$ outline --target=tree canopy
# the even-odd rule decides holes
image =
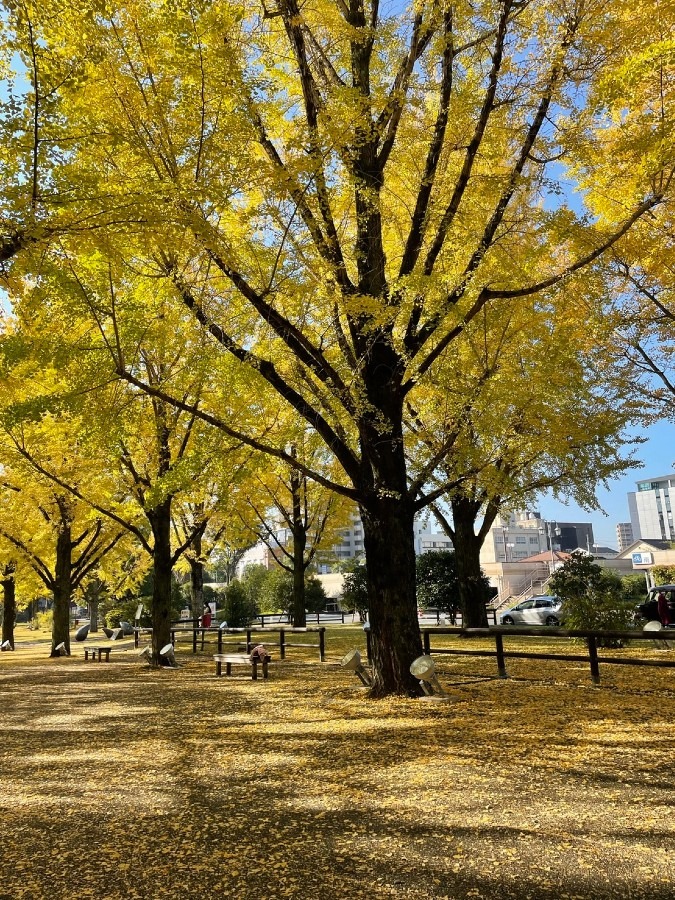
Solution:
[[[0,161],[16,200],[4,211],[12,254],[9,284],[17,291],[56,262],[76,288],[91,281],[81,315],[99,330],[119,379],[217,428],[230,438],[285,461],[318,482],[357,502],[365,529],[375,695],[419,689],[408,667],[421,650],[415,600],[413,516],[475,471],[473,434],[488,434],[498,401],[482,402],[494,382],[506,397],[517,371],[515,354],[494,353],[515,322],[541,399],[548,385],[535,374],[549,347],[545,335],[563,315],[579,367],[607,341],[602,318],[614,290],[610,262],[633,234],[649,236],[670,224],[673,165],[673,2],[643,2],[638,16],[629,0],[480,0],[476,3],[413,2],[385,7],[373,0],[225,4],[126,2],[111,8],[49,1],[6,5],[5,71],[19,64],[30,86],[5,105],[2,126],[14,150]],[[149,297],[160,294],[192,317],[185,333],[205,342],[204,360],[234,387],[194,397],[181,381],[154,380],[125,340],[117,297],[142,297],[131,320],[138,334],[159,326]],[[291,453],[286,426],[291,414],[316,433],[336,464],[330,477]],[[461,389],[448,414],[434,399],[438,372]],[[485,348],[468,393],[461,375],[471,347]],[[436,451],[405,418],[411,407],[437,439]],[[457,447],[458,469],[431,482],[440,462]],[[45,221],[40,243],[25,239],[27,221]],[[68,213],[50,225],[56,198]]]

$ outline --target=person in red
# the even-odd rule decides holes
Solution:
[[[671,615],[669,607],[664,592],[659,592],[657,599],[657,611],[662,625],[665,626],[672,624]]]
[[[211,626],[212,616],[211,607],[205,603],[202,618],[202,627],[207,628]]]

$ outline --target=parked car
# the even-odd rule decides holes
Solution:
[[[507,610],[499,616],[499,624],[506,625],[522,624],[527,625],[543,625],[556,626],[560,625],[562,618],[561,612],[562,602],[557,596],[543,595],[532,597],[519,603],[514,607]]]
[[[660,621],[657,605],[657,597],[660,592],[664,592],[670,611],[671,621],[675,621],[675,585],[670,584],[653,586],[649,591],[647,600],[636,607],[636,612],[639,616],[648,621]]]

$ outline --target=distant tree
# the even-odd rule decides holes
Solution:
[[[342,597],[343,606],[357,611],[362,622],[367,621],[369,608],[368,601],[367,576],[366,566],[363,564],[354,567],[353,570],[347,573],[344,578]]]
[[[240,582],[247,596],[255,605],[260,613],[275,612],[276,610],[267,590],[267,583],[271,574],[269,570],[264,566],[260,564],[249,564],[245,568]]]
[[[417,583],[417,596],[418,606],[422,608],[435,608],[449,615],[454,625],[456,614],[460,608],[460,591],[455,552],[448,550],[439,550],[426,553],[418,556],[416,565]]]
[[[247,592],[245,587],[240,581],[232,581],[223,592],[223,601],[220,618],[226,620],[229,626],[234,628],[247,626],[256,615],[258,611],[255,603]]]
[[[623,630],[632,626],[634,618],[634,601],[626,591],[622,579],[618,574],[606,570],[593,561],[593,557],[583,552],[574,552],[571,557],[554,575],[549,583],[550,592],[561,598],[566,625],[572,628],[606,630]],[[600,641],[602,646],[616,646],[618,641],[608,639]]]

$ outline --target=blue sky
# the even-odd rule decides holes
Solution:
[[[566,505],[548,497],[542,497],[536,507],[546,520],[578,522],[592,522],[595,542],[602,545],[616,548],[617,544],[615,527],[618,522],[630,522],[626,493],[636,490],[636,481],[671,474],[675,469],[675,425],[665,420],[636,432],[648,440],[636,448],[635,458],[642,463],[641,467],[630,470],[622,477],[610,483],[608,491],[600,487],[597,493],[600,504],[606,515],[599,511],[590,513],[573,504]]]

